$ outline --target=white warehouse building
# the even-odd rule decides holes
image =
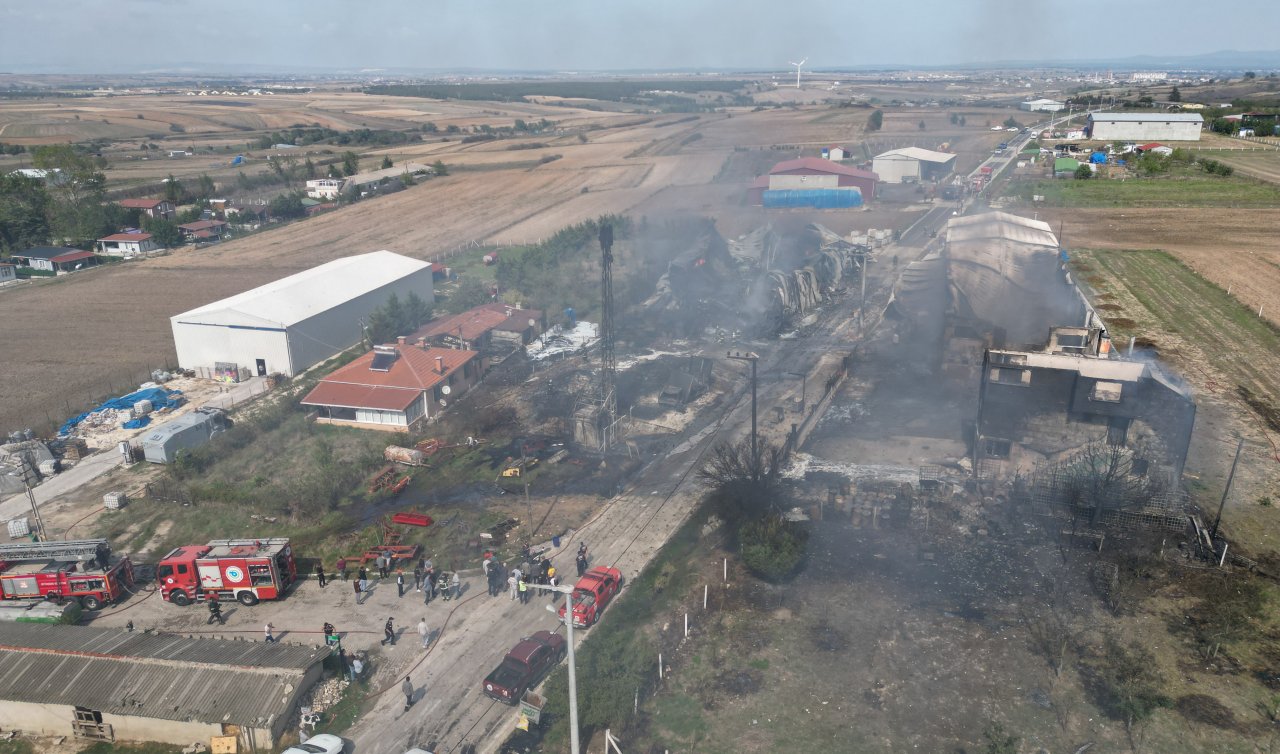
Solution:
[[[363,322],[394,293],[403,301],[413,292],[429,305],[434,299],[431,264],[384,250],[341,258],[223,300],[217,301],[170,318],[179,365],[210,377],[236,380],[244,369],[255,375],[282,373],[291,377],[361,342]]]
[[[1087,138],[1106,141],[1135,141],[1140,142],[1163,141],[1199,141],[1203,124],[1203,116],[1198,113],[1172,113],[1156,111],[1138,113],[1090,113],[1085,131]]]
[[[955,154],[939,152],[916,147],[907,147],[892,150],[876,155],[873,159],[873,172],[878,175],[881,182],[894,184],[901,183],[913,183],[939,180],[947,176],[954,169]]]

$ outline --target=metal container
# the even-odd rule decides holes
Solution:
[[[28,536],[30,532],[29,518],[23,517],[9,520],[7,523],[7,528],[9,536],[14,539]]]

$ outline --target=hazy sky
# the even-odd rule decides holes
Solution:
[[[0,70],[99,72],[134,71],[191,64],[363,68],[485,68],[551,70],[706,68],[786,68],[786,61],[807,57],[816,68],[875,64],[936,65],[1015,59],[1110,58],[1141,54],[1196,54],[1225,49],[1260,50],[1279,48],[1280,2],[1234,4],[1213,20],[1213,33],[1186,19],[1210,15],[1214,6],[1185,0],[571,0],[0,0]]]

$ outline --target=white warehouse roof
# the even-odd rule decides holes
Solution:
[[[385,250],[341,258],[173,317],[173,322],[278,329],[283,329],[429,267],[428,263]]]
[[[1145,113],[1096,113],[1090,114],[1089,118],[1094,121],[1127,122],[1188,122],[1203,123],[1203,116],[1198,113],[1170,113],[1154,111]]]
[[[934,151],[916,147],[908,147],[888,151],[875,156],[875,159],[894,157],[905,157],[926,162],[945,163],[955,159],[957,155]]]

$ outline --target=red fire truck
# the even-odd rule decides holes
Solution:
[[[0,545],[0,599],[48,599],[56,602],[65,599],[77,599],[86,610],[96,610],[121,598],[133,585],[133,569],[128,557],[113,557],[107,539],[11,544]]]
[[[205,545],[179,547],[168,554],[157,566],[157,580],[163,599],[178,605],[187,605],[194,601],[203,601],[214,595],[220,600],[234,599],[249,607],[264,599],[280,599],[297,578],[296,565],[288,538],[271,538],[258,540],[214,540]]]

